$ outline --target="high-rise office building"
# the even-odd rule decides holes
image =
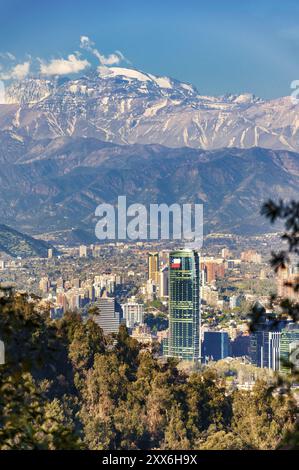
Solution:
[[[169,270],[168,266],[164,266],[166,267],[163,267],[159,274],[159,297],[163,299],[168,298],[169,275]]]
[[[272,321],[274,320],[266,320],[260,324],[257,330],[250,337],[250,354],[251,362],[255,365],[262,368],[266,368],[274,370],[280,370],[280,359],[281,351],[280,349],[281,333],[288,323],[287,321],[282,321],[277,324]]]
[[[244,262],[260,264],[262,260],[262,259],[261,255],[254,250],[248,250],[241,253],[241,260]]]
[[[250,341],[250,336],[247,334],[240,334],[232,341],[231,342],[231,351],[232,357],[238,357],[247,356],[249,355]]]
[[[56,284],[56,289],[64,289],[65,285],[65,279],[64,281],[63,277],[61,277],[57,279]]]
[[[118,312],[116,308],[115,297],[108,297],[105,292],[102,297],[96,301],[94,305],[98,308],[98,313],[92,316],[93,321],[99,325],[102,329],[105,334],[116,333],[118,332],[121,320],[120,312]]]
[[[182,360],[195,361],[200,361],[201,357],[200,334],[200,322],[201,318],[200,313],[200,273],[199,256],[197,252],[189,249],[182,249],[170,253],[169,262],[169,335],[167,343],[167,355],[171,357],[176,357]]]
[[[126,303],[121,305],[124,319],[125,319],[126,325],[129,328],[134,328],[134,326],[139,325],[144,323],[144,305],[141,303],[136,302],[134,299],[130,300]]]
[[[149,253],[148,256],[148,280],[150,280],[155,283],[156,286],[158,286],[159,280],[159,253],[155,252],[153,253]]]
[[[205,362],[211,361],[217,361],[225,358],[229,356],[230,352],[230,340],[227,332],[223,331],[207,331],[204,333],[203,350],[203,358]]]
[[[291,370],[289,363],[292,363],[296,369],[299,369],[299,325],[296,323],[290,323],[281,331],[280,346],[280,370],[285,373],[289,373]]]
[[[266,331],[260,330],[252,334],[250,338],[250,354],[251,362],[258,367],[270,369],[275,370],[279,370],[280,358],[280,331]]]
[[[80,288],[81,286],[81,282],[80,278],[74,278],[70,281],[72,282],[72,286],[75,288]]]
[[[44,293],[48,293],[50,289],[50,281],[48,277],[46,276],[40,279],[39,285],[39,289]]]

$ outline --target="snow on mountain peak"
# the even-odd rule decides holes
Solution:
[[[99,72],[100,78],[110,78],[120,76],[129,81],[133,79],[137,80],[141,82],[147,82],[151,81],[158,85],[161,88],[166,88],[170,89],[173,88],[171,81],[168,77],[161,77],[139,71],[135,69],[126,68],[118,67],[100,67]]]
[[[133,69],[118,67],[100,67],[99,70],[99,76],[102,78],[110,78],[118,76],[122,76],[124,78],[129,80],[132,79],[136,79],[142,82],[149,81],[150,77],[146,74],[137,70]]]
[[[154,75],[150,74],[149,75],[154,82],[161,88],[166,88],[170,89],[173,88],[171,81],[168,77],[158,77]]]
[[[227,102],[239,104],[253,104],[257,102],[262,102],[263,100],[255,96],[254,94],[250,93],[243,93],[238,95],[234,94],[227,94],[223,97]]]
[[[93,137],[106,141],[122,144],[146,144],[157,143],[171,147],[188,146],[198,148],[211,149],[231,146],[245,148],[256,146],[299,151],[299,126],[298,122],[299,106],[291,97],[272,100],[262,100],[249,93],[224,95],[217,97],[200,95],[193,85],[167,77],[154,75],[130,68],[116,67],[101,67],[79,78],[73,79],[46,79],[38,77],[12,83],[6,90],[6,106],[0,105],[0,129],[36,139],[66,136]]]

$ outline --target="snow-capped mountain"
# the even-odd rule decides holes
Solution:
[[[99,72],[93,72],[79,79],[54,79],[32,78],[11,84],[6,91],[6,104],[0,105],[0,130],[11,133],[18,139],[29,137],[35,139],[54,138],[63,136],[84,137],[94,137],[106,141],[121,144],[162,144],[169,147],[189,147],[207,149],[215,149],[225,147],[235,147],[246,148],[256,146],[275,149],[299,151],[299,104],[289,97],[266,101],[247,94],[216,97],[203,96],[191,85],[166,77],[160,77],[132,69],[116,67],[104,68]]]

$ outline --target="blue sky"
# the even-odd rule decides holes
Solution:
[[[9,77],[12,70],[25,75],[30,67],[31,73],[43,64],[45,71],[53,70],[55,65],[68,65],[50,61],[70,59],[82,72],[86,64],[99,65],[92,49],[103,55],[105,62],[113,62],[113,53],[118,50],[131,62],[129,66],[159,75],[168,75],[194,84],[202,94],[218,95],[228,92],[236,93],[251,92],[261,97],[270,98],[290,94],[290,83],[299,78],[299,0],[212,0],[208,1],[194,0],[146,0],[96,0],[0,0],[0,62],[2,77]],[[88,47],[80,48],[80,36],[89,37]],[[128,66],[126,62],[120,60],[120,65]]]

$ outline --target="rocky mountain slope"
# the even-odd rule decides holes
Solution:
[[[0,130],[12,132],[20,142],[25,138],[41,139],[63,137],[93,137],[104,141],[122,144],[160,144],[170,147],[181,147],[186,146],[194,148],[215,149],[226,147],[250,148],[254,146],[295,151],[299,151],[299,104],[289,97],[266,101],[248,94],[213,97],[201,95],[192,85],[165,77],[159,77],[135,70],[116,67],[111,67],[100,74],[95,71],[79,79],[52,79],[32,78],[13,83],[6,89],[6,104],[0,105]]]
[[[116,202],[118,195],[127,195],[128,202],[157,203],[204,202],[205,230],[247,233],[267,231],[269,227],[259,215],[261,203],[270,197],[287,199],[299,197],[299,118],[299,105],[290,97],[265,101],[248,94],[211,97],[201,95],[192,85],[165,77],[159,77],[131,69],[111,67],[99,73],[94,71],[79,79],[59,79],[29,78],[20,82],[13,82],[6,90],[6,104],[0,104],[0,200],[1,222],[31,234],[55,232],[70,233],[81,241],[93,239],[96,220],[93,213],[100,202]]]
[[[38,233],[59,230],[79,229],[93,234],[97,219],[93,216],[97,205],[102,202],[116,203],[118,195],[126,195],[128,202],[155,203],[176,203],[195,202],[204,204],[205,230],[244,233],[254,233],[268,231],[269,227],[259,215],[261,204],[270,197],[289,199],[299,197],[299,157],[297,153],[256,148],[248,149],[226,149],[207,151],[188,148],[169,148],[158,145],[118,145],[100,141],[94,138],[61,137],[56,139],[32,140],[22,144],[22,154],[9,164],[0,165],[0,209],[3,222],[29,233]],[[6,143],[10,141],[13,148],[14,136],[5,135]]]

